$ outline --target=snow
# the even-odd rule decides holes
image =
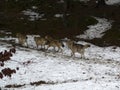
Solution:
[[[105,84],[104,82],[98,83],[91,83],[91,81],[87,81],[83,82],[79,82],[73,83],[61,84],[57,85],[43,86],[45,85],[41,86],[36,86],[38,87],[32,86],[31,88],[27,88],[24,90],[119,90],[119,88],[117,88],[117,85],[119,84],[115,83],[111,83],[113,82],[107,83]]]
[[[50,50],[46,52],[41,50],[36,49],[36,44],[34,40],[34,37],[41,37],[38,35],[27,35],[27,41],[29,48],[22,47],[18,46],[16,46],[16,52],[11,58],[11,60],[6,61],[4,67],[0,67],[0,73],[2,69],[7,68],[15,69],[19,66],[19,70],[16,70],[16,73],[12,74],[12,77],[5,77],[5,75],[3,79],[0,79],[0,87],[4,90],[6,85],[23,85],[22,87],[16,88],[12,88],[10,89],[21,90],[120,90],[120,68],[119,70],[120,64],[120,47],[115,46],[105,47],[100,47],[87,42],[82,41],[74,42],[78,44],[84,44],[82,45],[88,44],[91,46],[85,50],[85,59],[81,59],[80,57],[80,53],[75,52],[75,57],[71,57],[70,54],[71,54],[71,50],[66,46],[66,40],[70,40],[67,38],[63,39],[65,47],[61,48],[63,49],[63,53],[57,52],[53,52],[51,48]],[[96,25],[92,26],[88,26],[91,28],[89,29],[88,29],[84,35],[79,35],[81,36],[88,37],[92,39],[91,35],[96,37],[98,34],[99,38],[100,38],[106,30],[110,29],[111,27],[111,21],[110,23],[107,19],[95,18],[99,21]],[[4,38],[0,38],[0,52],[6,50],[8,50],[13,46],[9,43],[3,41],[15,41],[15,43],[18,43],[18,39],[16,37],[6,36]],[[30,83],[36,82],[40,82],[41,81],[45,82],[45,83],[38,85],[31,85]],[[0,31],[2,33],[7,35],[7,30],[6,32]],[[99,31],[93,31],[97,29]],[[87,33],[89,32],[90,34]]]
[[[64,14],[56,14],[53,16],[58,18],[61,17],[62,19],[63,15]]]
[[[108,5],[119,4],[120,2],[120,0],[107,0],[106,2]]]
[[[108,5],[110,5],[119,4],[120,2],[120,0],[105,0]],[[91,0],[79,0],[82,1],[87,2]],[[96,1],[97,1],[98,0],[96,0]]]
[[[32,6],[32,9],[37,9],[39,7],[35,6]]]
[[[83,33],[85,34],[75,36],[78,38],[87,39],[91,39],[89,40],[96,38],[101,38],[105,33],[104,32],[108,30],[112,27],[111,23],[113,22],[111,21],[106,20],[108,19],[100,18],[96,18],[95,16],[95,19],[99,21],[98,22],[96,25],[91,25],[87,27],[90,28]]]
[[[5,62],[5,66],[3,67],[0,66],[0,71],[5,68],[8,68],[15,69],[19,66],[19,70],[17,70],[15,74],[13,74],[11,78],[7,77],[5,77],[2,79],[0,79],[0,87],[4,90],[4,86],[9,85],[18,84],[16,85],[21,85],[25,84],[25,86],[17,88],[14,89],[16,90],[120,90],[120,47],[115,46],[107,47],[99,47],[90,43],[85,42],[81,41],[76,42],[76,43],[81,44],[86,44],[86,43],[91,45],[91,47],[86,49],[85,52],[85,59],[81,59],[79,53],[76,53],[76,57],[74,58],[70,56],[71,51],[67,48],[67,46],[63,48],[63,54],[59,52],[56,53],[52,52],[47,52],[41,51],[36,49],[36,45],[34,39],[34,37],[39,37],[39,35],[27,35],[28,39],[27,41],[29,45],[29,48],[26,48],[17,46],[16,49],[17,52],[13,55],[9,61]],[[95,18],[98,20],[98,24],[89,26],[88,25],[89,29],[82,35],[78,35],[77,38],[91,39],[96,38],[101,38],[104,34],[105,31],[110,29],[112,25],[111,24],[107,19],[101,18]],[[25,10],[23,11],[24,15],[29,15],[29,20],[32,21],[43,17],[45,15],[43,14],[41,15],[31,10]],[[5,42],[0,41],[0,52],[5,50],[9,50],[12,45]],[[13,37],[9,37],[7,36],[4,38],[0,38],[0,40],[11,41],[9,40],[14,40],[18,43],[17,38]],[[39,86],[31,85],[29,84],[32,82],[36,82],[38,81],[43,81],[47,82],[47,84],[37,85]],[[120,0],[108,0],[106,4],[112,4],[119,3],[120,1]],[[10,32],[6,32],[0,31],[0,33],[13,34]],[[55,17],[61,17],[60,14],[56,14]],[[22,63],[29,61],[31,62],[28,64],[24,64]],[[33,6],[32,8],[34,9],[38,8]],[[63,0],[59,1],[63,2]]]
[[[5,66],[0,68],[0,72],[3,68],[8,67],[14,69],[19,66],[19,70],[14,74],[13,74],[11,78],[7,77],[5,77],[2,79],[0,79],[0,87],[4,87],[5,85],[14,84],[21,85],[25,84],[25,86],[18,88],[14,89],[17,90],[102,90],[100,89],[107,90],[119,90],[120,88],[120,79],[118,76],[120,73],[120,68],[119,70],[120,64],[120,47],[118,47],[114,48],[114,46],[110,47],[99,47],[89,43],[91,46],[90,48],[86,49],[85,54],[86,59],[80,59],[79,54],[80,53],[76,53],[76,58],[71,57],[70,54],[70,50],[66,47],[63,48],[63,55],[62,53],[46,52],[36,50],[34,47],[35,47],[34,37],[39,35],[27,35],[30,48],[27,48],[16,46],[17,51],[9,61],[5,62]],[[0,42],[0,51],[4,51],[6,48],[8,51],[11,46],[11,44],[7,44],[4,42]],[[44,81],[48,83],[49,84],[38,85],[40,86],[35,86],[30,85],[30,82],[36,82],[38,81]],[[85,44],[88,42],[79,41],[78,44]],[[26,62],[29,61],[31,62],[28,64],[23,64],[23,62]],[[33,47],[35,49],[29,49]],[[52,84],[49,83],[54,83]]]
[[[4,30],[0,30],[0,34],[12,34],[12,33]]]
[[[29,9],[22,11],[23,14],[29,16],[29,20],[32,21],[38,20],[38,19],[43,17],[44,15],[45,14],[40,14],[35,12],[30,9]],[[38,7],[33,6],[32,8],[34,8],[34,9]]]
[[[58,3],[64,3],[64,0],[60,0],[58,1],[56,2]]]

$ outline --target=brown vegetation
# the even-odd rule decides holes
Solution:
[[[12,74],[17,72],[16,71],[15,69],[5,68],[1,71],[4,76],[12,77],[11,76]]]
[[[11,48],[9,51],[5,50],[3,51],[5,52],[0,52],[0,66],[3,67],[4,67],[5,62],[10,60],[10,59],[14,52],[15,54],[16,52],[16,51],[15,47]],[[12,74],[17,72],[16,71],[15,69],[5,68],[3,69],[2,69],[0,73],[0,77],[1,79],[5,76],[11,77]],[[18,66],[16,69],[19,70]]]

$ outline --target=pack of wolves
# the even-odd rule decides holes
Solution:
[[[37,50],[40,45],[41,47],[39,48],[44,49],[48,50],[50,47],[53,47],[54,51],[63,52],[63,47],[65,47],[64,42],[63,44],[63,41],[55,39],[50,36],[46,35],[45,37],[34,37],[34,38],[36,45]],[[75,57],[75,53],[77,52],[81,54],[81,58],[85,58],[85,54],[84,56],[85,50],[87,48],[91,46],[88,44],[83,45],[81,44],[77,44],[72,40],[66,40],[68,41],[64,41],[66,44],[69,50],[70,48],[71,52],[71,56]],[[19,44],[24,45],[24,43],[27,43],[27,36],[25,35],[23,35],[19,33],[17,34],[16,35],[18,39],[19,43]],[[28,47],[28,44],[25,45]],[[44,47],[47,45],[47,48]],[[57,46],[57,51],[56,49]]]

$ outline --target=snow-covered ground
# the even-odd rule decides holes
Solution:
[[[90,47],[85,50],[85,59],[80,59],[80,54],[76,52],[76,57],[72,57],[70,56],[71,50],[69,50],[64,42],[65,47],[63,47],[63,53],[57,52],[56,53],[51,51],[53,47],[49,48],[50,51],[48,52],[41,51],[36,49],[36,45],[34,39],[34,37],[39,37],[39,35],[27,35],[28,38],[27,41],[29,48],[19,47],[21,46],[16,46],[16,52],[11,58],[11,60],[6,61],[4,67],[0,66],[0,71],[5,68],[9,68],[14,69],[18,68],[20,69],[15,72],[17,73],[12,74],[12,77],[5,77],[5,75],[3,79],[0,79],[0,87],[4,90],[5,85],[23,85],[22,87],[14,88],[14,90],[120,90],[120,47],[115,46],[107,47],[99,47],[87,42],[81,41],[75,42],[78,44],[90,44]],[[104,29],[109,28],[106,26],[111,26],[111,24],[105,19],[100,19],[101,23],[101,26],[99,27],[100,22],[96,25],[98,26],[93,26],[92,30],[93,30],[98,27],[98,28],[102,27],[104,31]],[[9,50],[12,46],[11,44],[1,41],[0,42],[0,52],[5,50]],[[9,36],[4,38],[0,38],[0,40],[8,41],[12,41],[15,40],[17,44],[18,42],[17,38],[9,37]],[[89,34],[88,33],[88,37],[90,35],[97,36],[102,31],[98,31],[100,32]],[[0,31],[2,33],[7,34],[7,32]],[[103,25],[104,22],[105,24],[105,20],[108,24]],[[12,89],[9,90],[13,90],[13,87]]]
[[[86,49],[85,55],[86,59],[80,59],[80,54],[76,52],[76,58],[71,57],[70,54],[71,51],[65,47],[63,49],[63,54],[61,53],[55,53],[51,52],[47,53],[33,49],[20,47],[18,46],[16,47],[16,51],[17,51],[9,61],[5,62],[5,66],[0,68],[0,71],[4,68],[8,67],[12,69],[19,67],[19,70],[14,74],[13,74],[11,78],[7,77],[5,77],[2,79],[0,79],[0,87],[3,87],[7,85],[15,85],[13,84],[20,85],[24,85],[23,87],[15,88],[15,90],[102,90],[100,89],[107,90],[119,90],[120,88],[120,68],[119,70],[120,64],[120,48],[118,47],[104,47],[104,48],[96,46],[91,44],[91,48]],[[11,46],[11,44],[3,43],[5,42],[0,42],[0,51],[9,50]],[[29,46],[34,47],[35,44],[33,40],[33,34],[32,36],[28,35],[28,38]],[[40,81],[45,81],[46,83],[47,84],[37,85],[39,86],[32,85],[29,83],[34,82],[38,82]],[[78,44],[84,44],[88,42],[83,42],[79,41]],[[27,62],[30,61],[30,63],[24,63]]]

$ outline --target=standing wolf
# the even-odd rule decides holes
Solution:
[[[76,57],[75,56],[75,52],[77,52],[81,54],[81,58],[85,58],[84,53],[85,53],[85,49],[91,46],[88,44],[83,45],[79,44],[75,44],[74,41],[68,41],[66,42],[68,47],[72,52],[71,55],[72,56]]]
[[[34,39],[36,43],[37,49],[40,44],[42,50],[42,46],[44,50],[45,48],[45,44],[46,46],[47,40],[45,38],[39,37],[35,37]]]
[[[26,35],[20,34],[22,33],[17,33],[16,36],[18,39],[20,45],[24,46],[25,42],[26,44],[26,45],[28,48],[27,39]]]
[[[62,52],[62,48],[61,48],[63,45],[61,41],[54,39],[50,36],[45,36],[45,38],[47,41],[47,46],[48,44],[47,51],[49,47],[53,47],[55,51],[55,47],[59,48],[58,49],[58,51]]]

